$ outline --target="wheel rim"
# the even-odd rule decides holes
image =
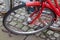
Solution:
[[[5,25],[6,25],[6,27],[8,27],[11,30],[18,33],[22,33],[23,34],[35,33],[43,30],[46,29],[47,27],[50,26],[50,24],[52,21],[50,22],[50,20],[49,20],[49,24],[48,25],[45,25],[45,24],[43,26],[41,22],[45,20],[47,20],[48,23],[48,20],[47,20],[49,18],[49,16],[51,17],[51,15],[48,14],[48,15],[45,15],[45,13],[46,11],[44,11],[42,12],[43,14],[42,13],[40,18],[36,20],[37,22],[35,22],[36,24],[32,24],[32,25],[30,25],[27,23],[27,17],[29,17],[30,14],[26,14],[27,13],[26,10],[25,11],[21,11],[21,10],[24,10],[25,8],[22,9],[19,9],[14,12],[11,13],[11,15],[9,17],[7,17],[7,19],[5,20]],[[45,16],[47,17],[48,16],[48,18],[46,19]],[[21,11],[21,12],[18,12],[18,11]],[[23,12],[22,14],[21,12]],[[43,20],[42,18],[44,18]],[[38,27],[40,25],[40,27]],[[38,29],[36,29],[37,27]],[[49,12],[46,12],[49,13]],[[32,19],[33,19],[33,16]],[[42,21],[39,21],[42,20]],[[36,15],[36,14],[34,16]],[[37,22],[39,22],[37,23]],[[22,24],[20,25],[20,24]],[[41,27],[41,29],[40,28]],[[45,10],[45,9],[44,9]],[[47,10],[48,11],[48,10]],[[45,16],[44,15],[45,15]],[[47,24],[47,23],[46,23]],[[41,26],[42,25],[42,26]],[[9,26],[9,27],[8,26]],[[35,27],[36,26],[36,27]],[[29,28],[30,28],[30,29]],[[35,29],[34,28],[35,28]],[[18,30],[17,30],[18,29]],[[29,29],[29,30],[28,30]]]

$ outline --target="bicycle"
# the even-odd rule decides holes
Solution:
[[[21,3],[20,5],[13,8],[6,13],[3,19],[3,24],[6,29],[10,32],[16,34],[32,34],[46,30],[50,25],[52,25],[57,18],[57,15],[60,15],[59,12],[60,9],[58,5],[57,7],[59,9],[56,9],[56,7],[52,4],[50,0],[43,0],[39,1],[41,0],[35,0],[37,1],[27,2],[23,4]],[[27,12],[26,7],[30,7],[29,6],[34,8],[34,11],[30,13],[28,13],[28,10]],[[57,4],[56,0],[54,0],[56,4],[57,6]],[[21,10],[21,8],[22,8],[22,9]],[[22,12],[24,13],[21,13]],[[12,28],[12,26],[13,26],[13,27]],[[17,26],[18,26],[18,27],[17,28]]]

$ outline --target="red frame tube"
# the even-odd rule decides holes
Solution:
[[[59,6],[57,0],[54,0],[54,2],[56,5],[57,8]]]
[[[52,4],[50,0],[47,0],[48,3],[52,9],[55,13],[56,15],[60,16],[60,12],[59,8],[57,8]]]
[[[26,6],[40,6],[40,2],[38,1],[34,1],[36,2],[33,1],[31,2],[26,2]]]
[[[38,13],[33,19],[30,23],[31,24],[37,19],[39,18],[41,14],[43,9],[44,9],[45,5],[43,1],[42,5],[43,5],[39,11]]]
[[[38,1],[35,1],[35,2],[26,2],[26,6],[40,6],[41,3],[42,7],[36,16],[33,18],[33,20],[30,22],[31,25],[36,19],[39,18],[42,12],[42,11],[44,9],[45,6],[53,10],[55,12],[56,15],[60,16],[60,8],[59,5],[58,5],[57,0],[54,0],[55,3],[56,4],[56,7],[52,3],[50,0],[46,0],[46,1],[44,1],[42,4],[41,2]],[[35,12],[30,15],[30,17],[33,16]],[[48,2],[48,3],[45,3],[45,2]],[[58,7],[56,8],[56,7]]]

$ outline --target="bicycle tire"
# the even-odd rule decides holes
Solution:
[[[18,32],[13,30],[7,27],[9,26],[7,26],[8,24],[6,26],[6,20],[7,18],[11,13],[12,12],[20,8],[25,7],[27,6],[25,4],[21,4],[21,5],[15,7],[8,11],[3,18],[3,24],[6,29],[10,32],[14,34],[32,34],[43,31],[47,29],[48,27],[54,23],[54,21],[53,19],[49,25],[44,27],[44,28],[34,31],[28,32]],[[48,8],[46,9],[48,9],[52,12],[53,18],[56,18],[56,16],[53,11]]]

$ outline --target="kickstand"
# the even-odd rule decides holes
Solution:
[[[9,37],[12,37],[12,33],[5,29],[2,29],[3,32],[8,33]]]

